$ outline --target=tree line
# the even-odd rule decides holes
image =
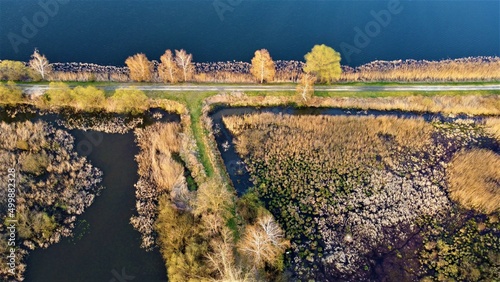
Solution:
[[[159,63],[155,66],[154,62],[149,60],[145,54],[139,53],[129,57],[124,61],[129,71],[129,79],[138,82],[153,82],[160,81],[166,83],[172,83],[196,81],[193,59],[193,55],[182,49],[173,51],[167,50],[160,58]],[[340,59],[341,61],[340,53],[325,45],[316,45],[309,53],[305,55],[305,66],[303,69],[304,73],[308,75],[310,81],[312,76],[318,81],[327,83],[332,82],[339,78],[341,73]],[[7,60],[0,61],[0,80],[26,81],[27,80],[37,81],[44,80],[54,80],[49,76],[52,72],[52,67],[47,58],[36,49],[35,50],[27,66],[22,62]],[[276,71],[276,65],[267,49],[261,49],[256,51],[251,61],[250,73],[256,83],[270,83],[275,81]],[[247,82],[243,80],[240,82]]]

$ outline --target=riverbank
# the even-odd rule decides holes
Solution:
[[[334,83],[376,82],[402,82],[406,83],[419,82],[477,82],[500,81],[500,58],[483,56],[441,60],[440,61],[414,60],[374,61],[357,67],[342,66],[342,74]],[[84,82],[88,81],[107,82],[130,82],[128,67],[116,66],[104,66],[91,63],[75,62],[67,63],[51,63],[52,71],[47,80],[56,81],[75,81]],[[192,66],[194,70],[194,74],[190,82],[209,83],[256,83],[250,72],[251,63],[239,61],[227,61],[225,62],[194,62]],[[276,77],[272,82],[277,83],[298,83],[303,73],[304,62],[291,60],[275,60]],[[151,82],[162,82],[158,75],[159,61],[151,61],[154,75]],[[7,69],[3,75],[0,67],[0,78],[7,79]]]

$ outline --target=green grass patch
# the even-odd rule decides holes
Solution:
[[[197,144],[201,161],[205,169],[207,176],[210,177],[214,175],[214,169],[211,164],[208,154],[208,149],[203,139],[209,132],[203,128],[201,122],[202,108],[203,100],[218,93],[216,92],[179,92],[157,91],[147,91],[145,92],[150,98],[161,99],[167,99],[176,101],[184,104],[188,108],[191,119],[191,127],[193,131],[194,137]]]

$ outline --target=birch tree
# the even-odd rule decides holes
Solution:
[[[158,68],[159,75],[161,80],[165,82],[175,83],[179,81],[179,76],[181,72],[181,70],[177,64],[175,60],[171,50],[166,50],[164,54],[159,58],[161,62]]]
[[[262,49],[256,51],[251,61],[251,66],[250,71],[253,76],[261,83],[265,82],[263,81],[269,82],[273,80],[275,75],[275,65],[269,53],[266,49]]]
[[[39,53],[39,52],[36,48],[31,56],[32,59],[29,62],[29,66],[37,73],[41,76],[42,80],[44,80],[47,74],[50,73],[51,69],[49,62],[45,56]]]
[[[182,71],[183,76],[183,80],[184,82],[191,78],[192,74],[193,76],[194,68],[192,62],[192,54],[188,54],[185,50],[181,49],[179,52],[179,50],[175,50],[175,60],[177,64]]]
[[[153,69],[153,64],[148,59],[145,54],[141,53],[132,56],[127,58],[125,62],[129,69],[130,73],[130,79],[140,82],[147,82],[151,81],[152,77]]]
[[[301,97],[304,101],[306,101],[314,95],[314,84],[316,80],[315,76],[311,74],[305,73],[302,77],[300,82],[297,86],[297,95]]]
[[[284,251],[289,245],[289,241],[284,238],[284,234],[280,226],[276,223],[271,215],[265,215],[258,219],[256,225],[251,225],[247,227],[243,236],[238,246],[239,251],[247,257],[254,266],[261,269],[267,263],[274,266]]]

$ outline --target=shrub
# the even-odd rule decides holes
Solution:
[[[15,83],[11,81],[10,81],[6,84],[0,83],[0,103],[10,104],[14,104],[18,103],[22,101],[22,90],[18,87],[17,87]]]
[[[74,105],[76,109],[83,110],[94,110],[99,109],[104,107],[106,99],[104,91],[92,86],[85,87],[77,86],[72,90],[71,94],[74,101]]]
[[[28,80],[33,77],[32,76],[28,67],[26,67],[24,63],[19,61],[5,60],[4,60],[0,62],[0,80],[19,81],[24,80]]]
[[[74,99],[72,95],[72,91],[70,87],[66,83],[60,82],[52,82],[49,85],[49,89],[45,93],[45,97],[48,101],[48,104],[54,106],[72,106]]]
[[[138,113],[147,110],[148,106],[148,99],[144,92],[140,90],[136,89],[117,89],[114,93],[110,100],[110,107],[112,111],[115,111],[120,113],[124,113],[128,112],[133,113]]]

